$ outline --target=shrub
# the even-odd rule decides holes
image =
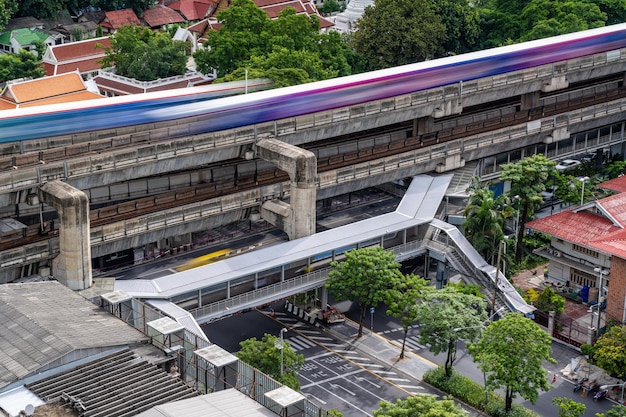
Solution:
[[[471,406],[484,411],[492,417],[538,417],[536,413],[514,402],[510,413],[505,413],[505,400],[499,395],[493,392],[489,391],[489,403],[485,407],[485,392],[483,387],[469,378],[457,373],[454,369],[450,378],[446,378],[444,367],[437,368],[428,370],[424,375],[423,381],[449,394]]]

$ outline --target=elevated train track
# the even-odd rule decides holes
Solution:
[[[465,115],[455,122],[458,126],[438,130],[432,133],[407,137],[407,126],[367,135],[367,134],[318,143],[306,147],[318,156],[318,174],[349,167],[355,163],[373,161],[416,149],[420,149],[477,134],[490,132],[541,118],[548,117],[593,105],[625,98],[626,88],[615,80],[610,83],[592,86],[593,94],[581,94],[581,90],[559,94],[557,99],[552,95],[542,99],[542,105],[537,108],[513,111],[507,109],[515,110],[516,106],[505,108],[499,111],[491,110],[485,112],[475,111],[470,115]],[[225,170],[224,165],[232,167],[233,176],[215,179],[189,187],[184,187],[150,196],[133,199],[90,210],[91,227],[98,227],[181,206],[224,196],[268,185],[281,183],[288,180],[287,174],[275,168],[262,164],[251,171],[238,174],[236,167],[242,160],[233,160],[226,163],[222,163],[220,169]],[[5,250],[48,239],[55,236],[58,231],[49,225],[54,223],[53,219],[43,231],[40,224],[33,224],[24,229],[0,234],[0,251]],[[386,137],[385,143],[377,143],[375,138]],[[333,154],[321,157],[318,155],[331,152]],[[354,149],[349,151],[341,152],[345,148]]]
[[[164,111],[139,113],[144,124],[125,124],[133,117],[104,104],[123,120],[89,132],[82,118],[78,130],[56,123],[54,132],[75,132],[56,137],[38,138],[51,114],[38,113],[27,116],[42,128],[27,126],[30,133],[23,133],[9,117],[0,118],[0,126],[9,126],[0,142],[0,209],[5,216],[28,219],[26,229],[0,235],[0,250],[10,250],[54,237],[53,212],[43,212],[48,229],[37,223],[38,208],[24,204],[40,185],[58,178],[89,194],[92,247],[120,238],[127,226],[138,232],[148,217],[174,216],[173,223],[185,217],[174,211],[197,205],[197,212],[216,214],[235,209],[241,214],[268,199],[290,197],[287,176],[263,160],[244,160],[258,139],[273,138],[311,150],[318,158],[318,200],[365,185],[359,180],[371,175],[388,182],[418,173],[436,170],[445,160],[443,170],[454,169],[455,163],[449,164],[448,155],[473,161],[533,144],[547,144],[552,131],[561,128],[563,134],[572,135],[622,122],[626,99],[623,85],[626,54],[621,26],[572,35],[501,50],[475,54],[376,73],[306,86],[301,94],[292,89],[242,98],[220,100],[227,114],[244,121],[223,130],[215,115],[222,110],[201,110],[202,106],[173,107],[189,117],[173,118]],[[250,104],[260,112],[248,117],[236,111],[249,111],[241,104],[278,98],[285,99],[276,109],[258,104]],[[88,108],[70,109],[68,119],[88,114]],[[167,186],[151,187],[148,181],[161,174]],[[470,69],[473,77],[460,81],[459,68]],[[575,47],[549,52],[564,40]],[[190,181],[171,181],[172,177],[188,175]],[[132,188],[132,181],[143,181],[149,186]],[[162,219],[165,226],[159,239],[166,237],[168,219]],[[338,100],[322,104],[329,93]],[[169,110],[168,97],[158,104]],[[351,97],[342,106],[344,90]],[[438,76],[419,78],[422,72]],[[300,108],[293,114],[288,103]],[[11,136],[21,140],[9,143]],[[599,145],[601,137],[589,146]],[[54,244],[48,244],[53,257]]]

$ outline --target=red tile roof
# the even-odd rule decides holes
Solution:
[[[620,193],[622,192],[626,192],[626,175],[610,180],[606,181],[598,185],[600,187],[613,191]]]
[[[143,16],[144,21],[152,28],[158,27],[169,24],[177,23],[181,23],[185,21],[185,20],[179,13],[172,9],[168,7],[161,5],[155,5],[155,6],[144,11]]]
[[[121,9],[123,10],[109,11],[105,12],[105,15],[103,19],[100,23],[101,26],[115,30],[123,26],[140,26],[141,24],[140,20],[132,9]]]
[[[194,21],[203,19],[207,17],[215,10],[217,6],[216,2],[209,0],[182,0],[169,4],[170,8],[179,12],[189,21]]]
[[[621,257],[626,259],[626,193],[621,193],[594,202],[527,223],[526,228],[546,233],[552,236],[583,246]]]
[[[111,48],[110,40],[108,36],[82,41],[49,46],[44,56],[42,65],[47,75],[56,75],[64,73],[72,72],[77,70],[81,73],[91,72],[101,68],[101,65],[97,62],[105,56],[104,48]]]

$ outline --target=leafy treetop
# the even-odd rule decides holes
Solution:
[[[538,397],[538,390],[548,391],[550,387],[547,377],[547,373],[542,364],[544,360],[555,362],[551,357],[551,337],[534,322],[518,313],[508,313],[503,319],[493,322],[487,327],[478,342],[469,346],[470,353],[479,364],[479,368],[487,374],[487,386],[493,389],[505,389],[505,412],[511,411],[513,397],[517,393],[534,403]]]
[[[117,74],[142,81],[149,81],[172,76],[185,74],[189,48],[187,43],[183,41],[174,41],[167,32],[155,32],[147,28],[132,26],[123,26],[111,37],[111,48],[105,49],[105,56],[102,61],[104,67],[115,66]]]
[[[622,379],[626,378],[626,326],[613,326],[597,340],[593,347],[593,356],[596,364],[613,376]]]
[[[295,390],[300,390],[300,385],[298,371],[304,364],[304,355],[298,354],[290,347],[289,342],[284,341],[282,354],[283,368],[283,375],[280,374],[281,356],[281,352],[277,345],[277,337],[270,334],[265,334],[261,340],[254,338],[248,339],[240,342],[241,350],[235,354],[238,358],[273,378],[277,381]]]
[[[346,253],[345,260],[341,262],[334,261],[330,264],[332,268],[330,272],[326,285],[330,293],[337,301],[349,300],[359,303],[360,317],[358,337],[362,336],[363,326],[366,310],[371,307],[376,308],[380,303],[384,302],[388,294],[388,290],[397,286],[402,276],[400,269],[400,264],[396,262],[394,254],[378,246],[351,250]]]
[[[454,403],[452,399],[437,400],[436,396],[430,395],[419,395],[415,396],[410,396],[405,399],[398,399],[394,404],[386,401],[381,401],[379,409],[373,411],[374,417],[405,417],[409,416],[432,417],[461,417],[466,416],[466,412]]]

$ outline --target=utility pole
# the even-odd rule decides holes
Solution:
[[[496,307],[496,296],[498,287],[499,279],[500,267],[503,241],[501,240],[499,243],[497,261],[496,270],[496,274],[494,280],[494,288],[492,298],[492,311],[495,311]]]

